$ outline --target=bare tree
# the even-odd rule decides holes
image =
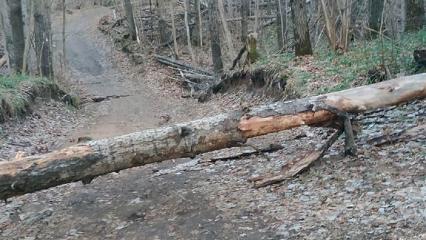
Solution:
[[[168,41],[168,37],[167,24],[165,16],[166,16],[166,11],[165,0],[157,0],[157,7],[159,20],[158,25],[159,23],[158,30],[159,28],[160,41],[161,43],[165,43]]]
[[[211,47],[212,59],[214,67],[216,74],[218,74],[222,73],[223,69],[222,55],[221,48],[220,33],[219,28],[218,13],[218,9],[217,0],[209,0],[209,25],[210,31]]]
[[[286,4],[286,0],[276,0],[277,23],[277,33],[278,49],[281,51],[284,47],[285,37],[287,25],[286,27],[286,7],[285,9]]]
[[[202,46],[203,44],[203,35],[202,28],[203,30],[202,21],[201,4],[200,0],[195,0],[194,3],[194,10],[195,24],[193,32],[193,36],[192,40],[195,46]]]
[[[381,30],[380,29],[382,22],[382,15],[384,8],[384,0],[369,0],[370,5],[369,12],[369,28],[373,30],[372,33],[373,36],[378,34],[377,33]]]
[[[241,0],[241,39],[243,43],[245,43],[248,35],[248,20],[250,12],[250,2],[247,0]]]
[[[170,4],[170,9],[172,24],[172,30],[173,40],[175,55],[176,58],[178,58],[179,54],[179,50],[177,40],[176,30],[175,19],[175,15],[174,8],[175,6],[174,1],[171,1]]]
[[[305,0],[291,0],[291,7],[293,23],[294,36],[295,46],[295,50],[296,56],[310,55],[313,53],[311,45],[310,38],[307,15],[306,4]]]
[[[34,0],[34,14],[33,12],[34,20],[34,25],[35,50],[36,56],[37,66],[39,69],[41,75],[45,77],[53,78],[52,52],[51,47],[52,40],[51,31],[50,6],[50,0]]]
[[[129,31],[130,35],[133,40],[137,40],[136,26],[135,23],[133,13],[133,7],[130,0],[124,0],[124,7],[127,19]]]
[[[185,26],[186,30],[187,42],[188,49],[190,53],[191,57],[193,63],[195,63],[195,56],[192,47],[190,30],[189,21],[189,13],[188,15],[189,7],[189,0],[184,0],[184,6],[185,10],[184,15]]]
[[[14,72],[21,72],[23,64],[23,60],[25,47],[25,42],[24,27],[21,0],[2,0],[0,3],[0,12],[2,19],[2,23],[5,39],[6,50],[8,55],[9,61],[9,65],[10,69]]]
[[[321,0],[321,4],[322,8],[323,16],[325,20],[325,24],[326,34],[328,38],[330,46],[333,50],[346,52],[348,48],[349,44],[349,35],[351,24],[352,0],[335,0],[329,1],[325,0]]]
[[[425,26],[425,17],[424,0],[405,0],[406,4],[406,31],[417,31],[421,29]]]
[[[232,41],[232,36],[230,31],[226,20],[225,11],[224,7],[223,0],[217,0],[218,2],[218,8],[222,25],[224,32],[226,43],[228,48],[228,52],[230,56],[234,56],[235,54],[235,50]]]

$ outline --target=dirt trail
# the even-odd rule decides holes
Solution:
[[[72,79],[78,79],[77,85],[84,90],[84,94],[90,97],[97,96],[105,97],[108,96],[118,96],[118,98],[114,98],[98,103],[93,103],[86,107],[86,112],[91,113],[93,118],[88,126],[78,131],[76,135],[88,136],[95,139],[120,135],[146,128],[151,128],[156,126],[160,116],[172,108],[168,101],[152,93],[154,92],[143,84],[142,76],[134,76],[117,67],[113,59],[111,47],[105,40],[106,36],[100,33],[97,29],[97,24],[100,18],[110,13],[111,10],[107,8],[98,8],[78,11],[68,17],[68,26],[69,35],[67,43],[67,58],[72,74]]]
[[[259,228],[265,228],[265,223],[259,220],[249,221],[239,219],[215,207],[215,195],[204,194],[201,190],[205,187],[199,186],[199,179],[208,179],[213,173],[205,173],[198,171],[192,171],[182,175],[178,172],[154,177],[154,172],[165,171],[176,164],[167,162],[160,164],[122,171],[118,174],[111,174],[97,179],[90,185],[84,186],[80,183],[73,183],[33,194],[29,194],[15,199],[9,204],[0,206],[0,239],[22,239],[26,237],[34,239],[240,239],[240,235],[247,239],[268,239],[267,229],[259,232]],[[129,69],[120,68],[113,56],[112,46],[96,28],[99,18],[110,13],[107,7],[77,11],[68,16],[67,56],[73,84],[78,86],[86,96],[125,96],[98,103],[88,103],[83,110],[87,121],[75,131],[70,138],[75,139],[84,135],[95,139],[120,135],[148,128],[157,127],[161,116],[166,114],[173,117],[172,121],[192,118],[196,111],[193,107],[193,100],[175,101],[167,98],[145,85],[144,74],[136,74]],[[178,163],[186,164],[190,159],[181,159]],[[247,214],[242,211],[241,216]]]
[[[0,239],[145,239],[149,240],[170,239],[251,239],[255,240],[268,239],[426,239],[426,199],[425,160],[426,146],[424,138],[377,148],[366,143],[368,139],[382,134],[387,129],[402,129],[426,122],[426,102],[424,100],[376,112],[360,122],[364,129],[356,141],[360,152],[356,158],[340,156],[344,142],[341,138],[323,158],[297,177],[274,186],[255,190],[246,179],[279,171],[284,164],[323,142],[328,134],[328,130],[303,128],[262,137],[249,143],[253,145],[263,145],[273,142],[287,147],[276,152],[254,155],[235,160],[212,163],[204,162],[215,156],[235,153],[239,149],[227,149],[199,156],[194,159],[182,159],[145,166],[103,176],[94,180],[92,184],[84,186],[80,183],[69,184],[13,199],[9,204],[0,203]],[[172,116],[172,122],[192,119],[233,107],[239,99],[237,95],[233,104],[230,96],[222,95],[204,105],[197,104],[188,99],[168,98],[169,93],[162,93],[151,85],[167,70],[155,66],[144,72],[136,72],[116,56],[110,44],[96,28],[99,17],[109,13],[109,9],[99,8],[73,12],[69,19],[68,55],[73,78],[83,88],[86,95],[131,95],[126,97],[86,105],[84,110],[89,119],[71,137],[87,136],[97,138],[112,136],[157,126],[161,115],[166,114]],[[35,125],[41,121],[34,117],[27,128],[43,134]],[[226,103],[218,103],[219,98]],[[54,115],[47,119],[58,117]]]

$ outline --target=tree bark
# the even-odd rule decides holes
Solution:
[[[234,55],[235,57],[235,50],[232,41],[232,36],[227,24],[224,6],[223,0],[217,0],[218,2],[218,7],[220,15],[220,20],[221,18],[222,25],[224,32],[226,42],[228,49],[228,55],[233,57]]]
[[[35,50],[37,61],[37,66],[39,69],[41,76],[49,78],[53,78],[53,71],[52,52],[51,48],[52,40],[51,26],[50,11],[50,1],[46,0],[34,0],[34,24],[35,46]]]
[[[286,24],[287,26],[286,20],[285,13],[286,15],[285,2],[287,0],[284,0],[284,2],[281,0],[276,0],[276,4],[277,20],[277,43],[279,51],[282,51],[284,47],[285,36],[286,30]]]
[[[124,4],[125,12],[127,19],[129,31],[131,37],[133,41],[137,40],[136,26],[135,23],[133,13],[133,7],[130,0],[124,0]]]
[[[192,47],[190,30],[189,21],[189,0],[184,0],[184,18],[186,31],[187,45],[188,49],[190,53],[192,62],[195,63],[196,61],[194,52]]]
[[[165,0],[158,0],[158,11],[159,23],[158,21],[159,27],[158,25],[160,39],[160,43],[162,44],[166,42],[168,42],[168,35],[166,18],[166,11]]]
[[[193,157],[198,154],[239,145],[250,138],[297,127],[304,125],[328,126],[336,121],[336,115],[319,107],[325,104],[343,112],[356,113],[402,103],[416,99],[426,97],[426,73],[387,81],[375,84],[323,95],[285,102],[279,102],[250,109],[245,109],[194,121],[157,129],[153,129],[113,138],[88,142],[43,155],[26,157],[19,160],[0,162],[0,200],[52,187],[71,182],[80,181],[87,184],[95,177],[109,173],[170,159],[186,157]]]
[[[193,32],[193,36],[192,40],[195,46],[202,46],[203,44],[203,40],[202,26],[202,22],[201,5],[200,0],[195,0],[193,8],[194,8],[194,12],[195,24]]]
[[[384,0],[369,0],[370,4],[369,24],[369,28],[370,28],[376,31],[372,33],[373,36],[378,35],[375,33],[380,31],[380,30],[382,15],[382,14],[384,7]]]
[[[248,26],[250,11],[250,2],[247,0],[242,0],[241,3],[241,38],[243,43],[245,44],[247,39],[248,33]]]
[[[25,47],[25,43],[24,26],[21,0],[2,0],[0,3],[0,12],[2,19],[2,23],[5,39],[5,44],[7,55],[9,58],[9,66],[12,72],[21,72],[23,64],[23,59]]]
[[[295,52],[296,56],[311,55],[313,54],[311,45],[310,38],[307,15],[306,4],[305,0],[291,0],[291,4],[293,24],[294,35],[295,47]]]
[[[425,17],[424,0],[406,0],[406,25],[405,30],[408,31],[417,31],[423,28],[425,24]]]
[[[210,30],[211,48],[212,58],[214,69],[216,74],[221,74],[223,71],[222,53],[221,48],[221,44],[219,27],[220,25],[218,19],[218,5],[217,0],[210,0],[209,3],[209,26]]]

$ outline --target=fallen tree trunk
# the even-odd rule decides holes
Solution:
[[[322,108],[323,104],[344,112],[356,113],[402,103],[416,99],[426,97],[426,73],[392,80],[338,92],[286,102],[280,102],[251,109],[244,109],[203,119],[162,128],[154,129],[108,139],[94,141],[70,147],[43,155],[27,157],[19,160],[0,163],[0,200],[28,193],[71,182],[80,181],[87,184],[95,177],[109,173],[165,160],[186,157],[192,157],[198,154],[215,150],[236,146],[250,138],[297,127],[304,125],[327,126],[333,124],[336,118],[335,114]]]

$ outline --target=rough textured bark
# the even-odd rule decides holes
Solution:
[[[195,25],[193,30],[192,33],[192,40],[195,46],[201,46],[203,45],[202,32],[202,24],[201,5],[200,0],[195,0],[194,3],[194,7],[193,5],[194,11]]]
[[[308,23],[306,4],[305,0],[291,0],[291,4],[293,24],[294,33],[295,49],[296,56],[311,55],[312,53]]]
[[[195,55],[193,50],[191,40],[191,36],[190,32],[191,32],[189,24],[189,0],[184,0],[184,10],[185,10],[184,14],[185,28],[186,30],[187,46],[191,56],[192,62],[195,63],[196,59],[195,60]]]
[[[247,0],[242,0],[241,3],[241,38],[243,43],[244,43],[245,45],[248,34],[248,26],[250,10],[250,2]]]
[[[212,58],[214,69],[217,75],[223,72],[223,66],[222,57],[221,44],[219,27],[220,25],[218,19],[218,5],[217,0],[210,0],[209,3],[209,26],[210,30],[211,48]]]
[[[175,15],[174,10],[175,6],[173,1],[171,1],[169,6],[170,6],[171,17],[172,23],[172,31],[173,43],[175,54],[176,59],[178,58],[179,54],[179,50],[177,40],[176,30],[175,21]]]
[[[417,31],[423,28],[425,23],[425,13],[423,0],[406,0],[406,21],[405,30],[408,31]]]
[[[378,32],[379,31],[380,31],[381,22],[382,14],[384,7],[384,0],[370,0],[370,9],[369,24],[369,28],[370,28]],[[373,31],[373,34],[371,35],[376,35]]]
[[[167,24],[165,16],[166,16],[166,11],[165,0],[158,0],[157,5],[158,3],[157,9],[158,7],[158,11],[159,23],[158,21],[159,27],[158,25],[159,33],[160,43],[164,43],[168,42],[169,38],[168,37]]]
[[[285,37],[286,29],[286,24],[287,26],[286,20],[285,13],[286,15],[285,2],[287,0],[281,1],[283,0],[276,0],[276,4],[277,10],[276,9],[277,15],[277,30],[276,28],[277,34],[277,40],[278,48],[281,52],[283,50],[284,46]]]
[[[53,78],[53,71],[52,52],[51,48],[52,40],[51,26],[50,11],[50,1],[46,0],[34,0],[34,25],[35,49],[37,64],[41,75],[49,78]]]
[[[217,0],[218,2],[218,7],[221,21],[224,32],[226,42],[228,49],[228,54],[231,56],[235,56],[235,50],[232,41],[232,36],[227,23],[225,13],[224,5],[223,0]]]
[[[2,19],[2,24],[4,33],[6,50],[8,54],[9,60],[9,65],[10,69],[14,72],[21,72],[23,64],[23,58],[25,46],[24,24],[23,20],[22,7],[21,0],[2,0],[0,3],[0,12]]]
[[[124,0],[124,7],[127,20],[128,24],[129,31],[130,35],[133,40],[137,40],[136,26],[135,23],[133,13],[133,7],[130,0]]]
[[[194,121],[157,129],[148,130],[114,138],[94,141],[70,147],[44,155],[26,157],[19,160],[0,162],[0,199],[6,199],[11,197],[33,192],[66,183],[78,181],[89,183],[94,178],[101,175],[143,165],[175,158],[192,157],[198,154],[224,148],[236,146],[250,138],[297,127],[303,125],[327,126],[335,121],[336,115],[317,106],[325,104],[341,111],[355,113],[397,104],[419,98],[426,98],[426,74],[423,74],[387,81],[376,84],[308,98],[285,102],[279,102],[251,109],[245,109]]]

